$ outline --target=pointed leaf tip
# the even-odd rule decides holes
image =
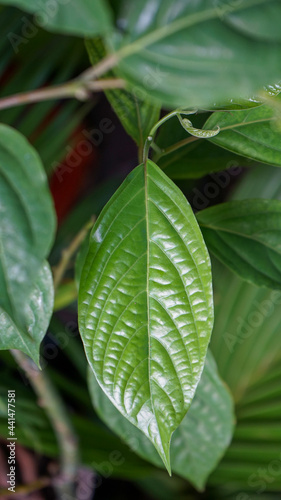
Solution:
[[[153,442],[169,473],[171,472],[169,452],[171,436],[185,415],[190,405],[203,369],[206,353],[213,324],[213,308],[210,259],[200,231],[190,206],[181,192],[167,176],[152,162],[148,160],[146,170],[142,164],[131,173],[105,207],[96,223],[90,238],[89,250],[82,273],[79,295],[79,325],[88,360],[101,387],[118,410]]]

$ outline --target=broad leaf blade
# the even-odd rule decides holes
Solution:
[[[220,379],[217,373],[216,365],[209,351],[203,373],[197,389],[195,397],[187,414],[172,437],[171,448],[171,461],[172,471],[180,475],[191,482],[195,487],[201,490],[204,486],[208,476],[217,464],[231,440],[234,419],[232,402],[230,394]],[[143,433],[123,417],[102,391],[97,382],[94,373],[89,368],[88,375],[88,382],[94,407],[100,418],[138,454],[143,458],[160,467],[163,465],[152,444]]]
[[[121,413],[150,438],[169,471],[169,445],[172,432],[176,429],[189,408],[202,372],[213,321],[211,277],[209,257],[201,234],[189,205],[180,190],[149,160],[145,169],[142,164],[132,172],[111,199],[98,219],[90,238],[90,246],[82,274],[79,297],[79,318],[80,330],[89,362],[101,387]]]
[[[24,305],[44,259],[48,254],[53,240],[55,228],[55,217],[52,200],[48,189],[46,177],[40,159],[35,151],[23,136],[8,126],[0,125],[0,196],[1,200],[0,245],[0,286],[1,290],[0,307],[5,310],[20,327],[25,327],[25,316]]]
[[[273,120],[274,116],[274,110],[265,105],[247,110],[224,112],[217,112],[212,114],[203,127],[207,129],[211,127],[220,126],[220,132],[217,136],[209,140],[213,143],[237,154],[262,162],[277,166],[281,166],[281,155],[280,132]]]
[[[172,4],[167,0],[155,0],[152,5],[151,0],[141,0],[137,4],[124,0],[120,4],[117,25],[122,27],[122,32],[118,33],[113,41],[114,49],[118,51],[120,73],[135,85],[144,89],[155,99],[167,105],[174,107],[183,105],[200,107],[209,106],[214,102],[219,103],[231,97],[248,97],[252,95],[265,84],[279,81],[281,69],[280,54],[280,36],[271,36],[279,32],[281,9],[280,3],[273,0],[247,0],[230,4],[227,0],[221,2],[189,1],[178,0]],[[270,26],[266,18],[269,6],[271,7]],[[252,19],[245,21],[246,14]],[[257,24],[260,29],[253,29]]]
[[[54,296],[52,274],[49,266],[46,261],[41,268],[31,291],[30,296],[26,298],[24,308],[24,315],[25,323],[24,327],[19,327],[11,316],[0,306],[1,337],[0,338],[0,349],[18,349],[24,352],[32,358],[37,365],[39,365],[39,352],[40,344],[47,330],[53,310]]]
[[[80,0],[78,4],[76,0],[48,2],[43,2],[36,0],[1,0],[1,4],[12,5],[28,12],[35,14],[35,19],[43,28],[47,28],[53,31],[81,36],[92,36],[110,31],[111,23],[111,16],[108,6],[104,0]]]
[[[212,253],[231,269],[245,279],[259,286],[266,286],[272,288],[281,288],[281,202],[277,200],[243,200],[229,202],[209,208],[198,213],[197,218],[200,224],[207,245]]]
[[[126,131],[140,147],[140,150],[144,145],[145,140],[154,124],[158,121],[160,112],[160,107],[151,103],[150,100],[147,100],[146,92],[137,92],[132,89],[131,91],[122,89],[118,89],[114,90],[109,90],[105,91],[106,96],[113,108]],[[86,40],[86,47],[89,54],[90,61],[94,65],[106,55],[106,52],[102,40],[98,38],[91,40]],[[106,76],[109,77],[114,77],[114,71],[109,71]]]

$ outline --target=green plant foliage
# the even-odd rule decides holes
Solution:
[[[105,474],[103,467],[105,463],[110,465],[112,477],[129,478],[141,478],[153,473],[153,466],[136,455],[117,437],[94,419],[73,415],[72,422],[80,442],[81,448],[81,462],[89,468],[95,467],[95,472]],[[19,384],[17,378],[9,373],[0,387],[0,435],[6,438],[7,430],[7,390],[11,387],[15,388],[17,395],[17,411],[16,431],[17,435],[17,442],[29,449],[34,450],[36,454],[41,454],[51,458],[59,458],[60,450],[52,428],[44,410],[39,406],[35,397],[29,389],[24,387],[21,381]],[[113,465],[108,461],[113,456]]]
[[[234,166],[245,165],[249,165],[249,160],[216,146],[209,141],[204,141],[197,138],[191,141],[189,137],[181,126],[176,118],[172,118],[165,123],[160,129],[155,142],[159,150],[152,156],[160,167],[171,179],[194,179],[202,177],[210,173],[221,171]],[[206,114],[193,115],[193,124],[196,120],[196,127],[202,127],[206,118]],[[177,148],[173,149],[176,144]]]
[[[208,352],[204,369],[195,397],[187,414],[173,435],[171,445],[171,461],[172,471],[189,480],[197,489],[202,490],[210,473],[214,469],[230,442],[232,434],[234,420],[232,402],[229,392],[218,376],[215,363],[210,352]],[[143,458],[162,468],[162,463],[152,444],[140,430],[123,417],[106,396],[97,383],[94,373],[89,368],[88,381],[93,404],[100,418],[138,454]]]
[[[158,121],[161,106],[152,104],[147,98],[145,91],[134,91],[134,88],[130,91],[122,89],[104,91],[107,97],[107,98],[115,111],[125,130],[142,149],[144,145],[145,140],[154,124]],[[98,38],[92,40],[86,40],[86,46],[89,56],[91,64],[94,65],[107,55],[102,40]],[[106,76],[111,77],[115,76],[113,71],[109,71]]]
[[[262,162],[278,166],[281,166],[280,130],[274,120],[275,111],[270,107],[264,105],[248,110],[226,112],[219,112],[213,113],[207,121],[204,127],[207,129],[219,126],[221,130],[219,134],[215,137],[210,139],[213,143],[237,154]]]
[[[39,352],[40,344],[46,332],[53,311],[54,297],[52,274],[49,266],[46,261],[39,271],[38,275],[33,286],[30,294],[26,297],[21,306],[21,315],[23,316],[24,326],[18,323],[12,314],[8,313],[3,307],[0,307],[1,336],[0,337],[0,350],[5,349],[18,349],[29,355],[38,366],[39,364]]]
[[[36,22],[43,27],[53,31],[81,36],[93,36],[97,34],[104,34],[111,30],[111,17],[110,12],[105,0],[80,0],[78,4],[76,0],[57,0],[53,2],[41,2],[37,0],[1,0],[1,4],[10,5],[14,6],[31,13],[35,15]]]
[[[237,493],[244,492],[251,497],[256,498],[253,494],[259,487],[259,496],[263,498],[262,491],[277,492],[272,498],[278,498],[281,487],[280,474],[274,474],[280,461],[281,427],[280,389],[281,385],[280,356],[280,291],[256,287],[243,281],[215,262],[214,267],[214,284],[216,301],[215,316],[215,323],[211,346],[218,365],[219,373],[229,386],[236,402],[237,425],[232,443],[221,463],[209,479],[210,484],[225,488],[226,480]],[[270,166],[266,169],[261,167],[249,171],[232,197],[239,201],[245,197],[251,198],[262,197],[281,199],[281,170]],[[266,477],[260,475],[262,470],[266,472]]]
[[[232,443],[221,464],[209,480],[211,484],[224,485],[227,477],[233,487],[238,485],[243,490],[255,491],[257,481],[260,481],[259,486],[267,486],[268,490],[280,490],[281,486],[280,475],[272,475],[271,463],[280,462],[281,428],[280,385],[281,381],[280,362],[280,291],[255,287],[243,281],[226,270],[222,272],[218,267],[216,274],[215,287],[217,302],[215,326],[212,338],[212,349],[218,365],[219,372],[231,389],[236,405],[237,425]],[[261,482],[258,470],[266,470],[269,480]]]
[[[203,232],[204,238],[211,252],[225,264],[244,279],[260,286],[266,286],[272,288],[281,288],[281,202],[277,200],[251,200],[233,201],[217,205],[197,213],[197,219]]]
[[[87,61],[87,54],[85,54],[84,43],[81,39],[51,34],[35,26],[27,33],[34,33],[34,37],[28,38],[23,37],[23,17],[30,20],[20,11],[7,6],[1,7],[0,24],[2,36],[0,41],[1,61],[1,72],[4,76],[1,86],[1,96],[20,92],[24,89],[34,90],[42,86],[59,84],[72,77],[78,65],[83,69],[83,63]],[[1,110],[1,122],[14,127],[29,139],[39,154],[47,173],[52,174],[53,170],[66,155],[66,146],[70,144],[70,139],[92,104],[88,103],[82,106],[77,101],[69,100],[59,103],[55,100],[18,106]],[[20,38],[14,37],[20,33]],[[13,72],[9,69],[13,66]],[[66,66],[65,61],[69,61]]]
[[[1,247],[0,282],[1,293],[0,306],[12,319],[19,327],[26,328],[26,313],[24,305],[29,296],[35,280],[45,258],[50,250],[54,235],[55,227],[55,215],[42,164],[37,154],[23,136],[8,126],[0,125],[0,143],[1,213],[0,237]]]
[[[199,129],[193,126],[191,121],[190,120],[186,118],[182,118],[179,113],[178,118],[180,122],[180,123],[184,129],[185,130],[190,134],[195,137],[200,138],[211,138],[215,136],[219,133],[220,129],[219,127],[216,127],[216,130],[213,130]]]
[[[102,475],[134,480],[145,495],[158,500],[188,499],[239,500],[278,498],[281,487],[281,388],[280,350],[281,254],[281,150],[280,145],[281,3],[276,0],[213,1],[123,0],[3,0],[0,10],[1,43],[0,209],[0,436],[7,438],[7,388],[17,391],[17,442],[59,462],[56,489],[71,492],[82,464],[94,469],[95,482]],[[104,131],[98,120],[104,101],[93,116],[85,113],[99,101],[102,87],[121,124],[137,145],[127,164],[138,154],[141,162],[122,183],[125,166],[116,161],[116,173],[112,174],[110,157],[106,169],[100,168],[98,154]],[[51,174],[64,158],[69,173],[77,166],[75,174],[52,184],[56,204],[61,194],[69,212],[62,222],[49,260],[57,271],[55,297],[51,270],[46,260],[54,240],[55,216],[45,171]],[[187,199],[202,189],[215,205],[194,215]],[[25,355],[17,358],[14,350],[21,350],[39,364],[40,344],[49,325],[49,341],[42,344],[40,378]],[[213,300],[211,266],[208,249],[214,254],[213,266],[216,318],[211,347],[214,358],[208,348],[213,325]],[[83,225],[93,216],[98,218],[82,244]],[[87,126],[99,137],[95,148],[85,140]],[[239,169],[213,174],[236,166],[255,166],[237,177]],[[52,346],[61,357],[53,364],[46,348]],[[213,191],[208,180],[195,181],[208,173],[217,186]],[[63,322],[54,312],[67,306]],[[79,331],[74,320],[77,294]],[[170,179],[178,179],[184,195]],[[95,68],[86,68],[88,57]]]
[[[90,246],[82,274],[79,296],[79,325],[88,360],[103,390],[123,415],[146,434],[155,446],[167,468],[170,469],[169,446],[171,436],[185,415],[191,403],[202,372],[213,321],[211,279],[209,256],[192,211],[185,198],[175,185],[168,179],[154,163],[148,161],[146,167],[140,165],[131,173],[106,206],[99,218],[90,237]]]
[[[155,99],[168,106],[190,106],[203,107],[222,102],[229,98],[249,97],[266,84],[279,81],[281,72],[280,53],[280,27],[281,5],[275,0],[247,0],[231,3],[227,0],[216,2],[188,2],[180,0],[173,4],[173,8],[168,0],[158,0],[151,4],[150,0],[141,0],[136,4],[126,0],[119,3],[117,26],[123,29],[107,42],[118,52],[120,73],[134,85],[147,91]]]

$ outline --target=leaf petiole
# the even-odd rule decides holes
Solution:
[[[191,114],[195,114],[197,111],[197,109],[191,110],[185,110],[177,109],[169,113],[159,120],[152,128],[145,142],[143,152],[143,163],[146,164],[148,157],[150,147],[154,147],[152,148],[155,149],[154,142],[153,144],[154,137],[157,131],[161,126],[162,125],[171,118],[180,114],[190,115]],[[158,147],[158,152],[162,151]]]

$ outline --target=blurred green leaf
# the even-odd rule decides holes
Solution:
[[[4,308],[0,307],[1,336],[0,337],[0,349],[18,349],[24,352],[32,358],[37,365],[39,365],[40,350],[40,344],[46,333],[53,310],[54,296],[52,274],[49,266],[46,261],[40,270],[30,293],[21,304],[21,314],[23,315],[24,325],[22,326],[17,323],[12,315],[7,312]]]
[[[1,0],[1,4],[14,6],[31,13],[35,14],[35,21],[44,28],[63,33],[81,36],[93,36],[100,33],[108,33],[111,28],[111,15],[107,4],[105,0],[80,0],[78,4],[75,0],[60,1],[62,0],[43,2],[36,0]]]
[[[171,461],[172,471],[190,481],[197,489],[202,490],[210,473],[215,467],[231,440],[234,417],[231,397],[228,391],[219,378],[214,361],[209,351],[203,373],[195,397],[187,414],[173,435],[171,445]],[[152,444],[143,433],[120,414],[101,389],[96,381],[94,373],[89,368],[88,375],[88,381],[93,404],[100,418],[138,454],[143,458],[160,467],[163,465]]]
[[[252,200],[233,201],[221,204],[208,208],[197,213],[197,219],[200,225],[206,243],[210,251],[222,262],[244,279],[257,285],[281,289],[281,201],[275,200],[250,199]]]
[[[141,0],[136,4],[126,0],[122,0],[119,4],[117,22],[120,32],[107,41],[118,53],[120,74],[136,87],[143,89],[157,101],[171,107],[184,106],[207,107],[234,97],[249,97],[266,84],[279,81],[281,72],[280,51],[280,28],[281,4],[275,0],[247,0],[231,3],[227,0],[211,3],[203,1],[193,2],[178,0],[172,9],[170,1],[155,0],[152,4],[150,0]]]
[[[44,259],[48,254],[53,241],[55,229],[55,217],[52,200],[48,189],[46,177],[39,157],[36,152],[22,135],[8,126],[0,125],[0,174],[1,208],[0,238],[1,246],[0,277],[1,296],[0,306],[19,327],[26,328],[26,314],[25,305],[37,275]]]
[[[211,344],[212,351],[217,362],[220,374],[230,387],[236,403],[237,424],[232,443],[221,463],[208,480],[211,487],[218,486],[247,494],[251,497],[258,487],[262,499],[262,491],[275,492],[278,498],[281,487],[280,473],[276,474],[276,470],[280,471],[281,425],[280,389],[281,385],[280,353],[281,349],[280,324],[280,312],[281,296],[279,290],[271,291],[265,288],[258,288],[243,281],[214,261],[215,315],[215,324]],[[261,167],[256,170],[250,170],[244,178],[234,194],[235,199],[240,200],[246,197],[275,197],[281,199],[281,170],[270,166],[266,171]]]
[[[160,112],[160,107],[152,104],[149,99],[147,100],[146,92],[137,92],[120,89],[108,90],[104,92],[126,131],[140,147],[140,149],[143,148],[145,140],[154,124],[158,121]],[[100,61],[106,54],[106,52],[102,40],[99,38],[91,40],[86,40],[86,46],[89,56],[91,64],[94,65]],[[111,77],[115,76],[113,71],[109,71],[106,76]]]

